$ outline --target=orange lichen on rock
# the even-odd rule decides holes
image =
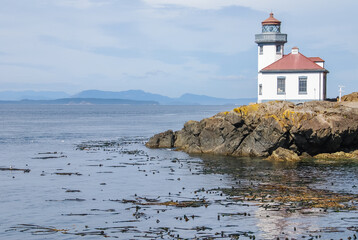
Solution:
[[[300,127],[302,122],[308,119],[310,115],[307,113],[297,111],[293,111],[289,109],[287,109],[280,113],[271,114],[267,114],[264,116],[267,120],[267,118],[272,118],[276,120],[280,125],[282,127],[289,127],[289,128],[293,126],[298,127],[296,128]]]
[[[250,105],[246,105],[233,109],[233,111],[242,115],[242,116],[246,116],[253,112],[257,112],[259,109],[259,104],[252,104]]]

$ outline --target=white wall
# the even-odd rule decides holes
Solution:
[[[324,62],[314,62],[317,64],[323,68],[324,68]]]
[[[324,82],[323,75],[325,73],[285,73],[281,74],[273,73],[258,73],[258,86],[262,83],[262,95],[258,95],[258,102],[274,100],[306,101],[311,100],[324,100],[323,91]],[[286,76],[286,94],[282,95],[277,95],[277,76]],[[307,76],[307,94],[299,94],[299,76]]]
[[[272,44],[268,44],[270,45],[263,45],[263,53],[264,54],[260,55],[260,46],[258,46],[258,71],[273,63],[283,57],[284,45],[281,45],[281,54],[276,54],[276,45]]]

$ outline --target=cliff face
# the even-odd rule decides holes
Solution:
[[[203,153],[238,156],[258,156],[263,157],[271,155],[273,151],[281,147],[292,150],[300,155],[305,152],[311,155],[337,151],[358,149],[358,109],[329,102],[310,102],[298,105],[288,102],[275,101],[266,103],[243,106],[228,112],[223,112],[200,121],[188,121],[181,130],[174,132],[170,130],[153,136],[145,145],[150,148],[175,148],[190,153]]]

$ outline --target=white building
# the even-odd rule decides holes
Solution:
[[[307,57],[300,53],[297,47],[292,48],[292,52],[284,56],[284,45],[287,41],[287,34],[280,33],[281,22],[273,17],[273,13],[271,13],[269,18],[262,22],[262,34],[255,34],[255,41],[258,45],[258,103],[274,100],[286,100],[295,102],[299,102],[315,100],[325,100],[326,96],[327,76],[328,71],[324,67],[324,60],[318,57]]]

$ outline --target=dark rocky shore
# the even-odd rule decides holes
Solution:
[[[341,151],[355,155],[354,150],[358,149],[358,108],[348,104],[332,102],[316,101],[299,104],[281,101],[273,101],[265,103],[248,105],[236,108],[229,112],[221,112],[212,117],[197,121],[190,121],[186,122],[183,129],[175,132],[171,130],[154,135],[145,145],[150,148],[174,148],[190,153],[199,153],[234,156],[266,157],[272,155],[273,158],[296,158],[300,156],[308,157],[323,153],[332,153]]]

